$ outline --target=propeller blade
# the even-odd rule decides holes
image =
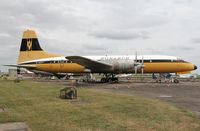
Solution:
[[[142,68],[141,66],[142,70],[142,76],[143,74],[143,73],[144,69],[143,71],[144,67],[143,66],[144,62],[143,55],[142,58]]]
[[[137,50],[136,52],[135,59],[135,63],[137,63]]]
[[[142,55],[142,66],[144,63],[144,59]]]
[[[137,66],[135,66],[135,75],[137,75]]]
[[[137,64],[138,66],[137,59],[137,50],[136,53],[134,61],[134,65],[135,75],[137,74]]]

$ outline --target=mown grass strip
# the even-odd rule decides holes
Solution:
[[[200,123],[198,119],[186,110],[167,104],[152,100],[145,99],[137,97],[117,94],[109,93],[101,91],[89,89],[78,89],[78,100],[65,100],[58,98],[60,89],[64,88],[64,86],[52,84],[26,81],[22,81],[16,84],[12,81],[0,81],[0,107],[6,108],[8,110],[0,113],[0,123],[14,122],[26,121],[32,130],[42,131],[46,130],[50,131],[77,130],[114,130],[153,130],[179,130],[183,131],[194,130],[200,130]],[[83,104],[71,104],[72,101],[81,103]]]

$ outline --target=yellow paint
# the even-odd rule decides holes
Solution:
[[[32,47],[32,40],[28,39],[30,40],[27,40],[27,43],[28,51],[30,51]]]
[[[60,57],[62,56],[50,54],[44,51],[20,51],[18,59],[18,64],[22,62],[33,60],[41,59],[46,58],[56,57]]]
[[[144,73],[155,73],[153,72],[160,73],[174,73],[181,72],[190,71],[194,70],[194,65],[190,63],[173,62],[169,63],[171,62],[169,62],[167,63],[144,63],[145,67],[144,69]]]
[[[23,39],[33,38],[37,38],[37,36],[34,30],[28,30],[24,31],[23,35]]]
[[[64,73],[84,73],[85,68],[82,66],[78,64],[74,63],[55,63],[51,64],[36,64],[37,69],[36,67],[35,70],[39,70],[48,72],[57,73],[57,72]]]

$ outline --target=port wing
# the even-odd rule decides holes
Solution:
[[[87,69],[89,69],[94,72],[98,70],[110,70],[112,68],[112,64],[111,66],[110,64],[98,61],[86,58],[87,57],[77,56],[69,56],[65,57],[65,58],[75,63],[79,64],[83,66]]]

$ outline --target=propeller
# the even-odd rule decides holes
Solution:
[[[134,65],[135,69],[135,75],[137,75],[138,68],[140,70],[141,68],[141,72],[143,76],[144,70],[144,66],[145,68],[144,61],[144,57],[142,55],[142,62],[140,63],[141,62],[137,62],[137,52],[136,52]]]
[[[143,64],[144,66],[144,60],[142,55],[142,67],[141,65],[142,71],[142,76],[144,71]]]
[[[134,65],[135,69],[135,75],[137,75],[137,52],[136,52]]]
[[[135,66],[135,75],[137,75],[137,66]]]
[[[136,51],[135,60],[135,65],[137,65],[137,53]]]
[[[144,63],[144,58],[142,56],[142,58],[141,70],[142,68],[141,72],[143,76],[145,66]]]

